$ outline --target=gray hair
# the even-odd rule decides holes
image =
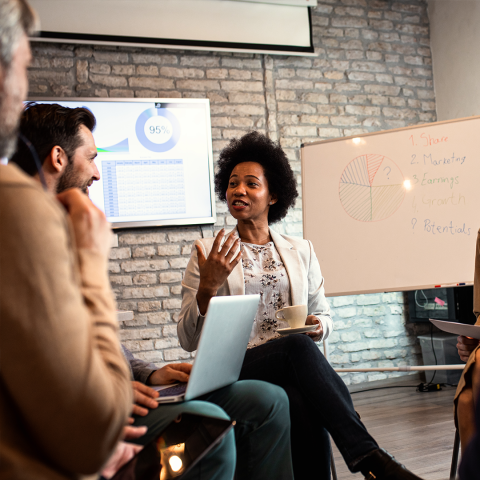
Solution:
[[[32,35],[37,27],[38,21],[35,13],[25,0],[0,0],[0,65],[3,69],[8,70],[13,58],[14,53],[18,42],[23,34]]]

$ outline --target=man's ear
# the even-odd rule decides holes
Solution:
[[[51,171],[53,174],[57,173],[61,174],[64,170],[68,164],[68,158],[65,152],[62,147],[57,145],[52,148],[44,162],[44,167]]]

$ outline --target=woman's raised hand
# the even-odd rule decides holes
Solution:
[[[201,315],[205,314],[210,300],[217,292],[220,287],[226,280],[232,271],[241,260],[241,252],[237,252],[240,240],[237,236],[235,231],[232,231],[221,247],[225,234],[225,230],[223,228],[218,234],[213,244],[210,254],[206,258],[200,246],[196,245],[200,276],[200,282],[197,294],[197,302]]]

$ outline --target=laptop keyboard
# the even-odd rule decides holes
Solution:
[[[186,390],[187,384],[188,383],[184,383],[182,384],[174,385],[174,386],[159,391],[159,395],[160,397],[173,396],[184,394]]]

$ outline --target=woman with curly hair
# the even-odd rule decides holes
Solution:
[[[230,213],[237,221],[237,226],[226,238],[223,228],[216,238],[196,240],[182,284],[182,305],[178,327],[181,346],[189,352],[196,349],[209,302],[213,296],[228,295],[260,294],[260,300],[240,378],[262,380],[284,387],[290,401],[292,453],[295,480],[316,478],[330,479],[330,433],[352,472],[360,471],[370,479],[393,479],[419,480],[377,445],[356,414],[348,389],[326,360],[314,342],[327,337],[333,328],[329,307],[324,294],[324,280],[311,243],[307,240],[278,234],[268,226],[283,219],[298,196],[295,177],[287,158],[280,146],[258,132],[251,132],[238,139],[233,139],[220,155],[215,181],[215,189],[219,199],[227,203]],[[276,331],[289,325],[275,317],[275,311],[289,305],[308,305],[307,325],[317,325],[316,329],[303,335],[280,336]]]

